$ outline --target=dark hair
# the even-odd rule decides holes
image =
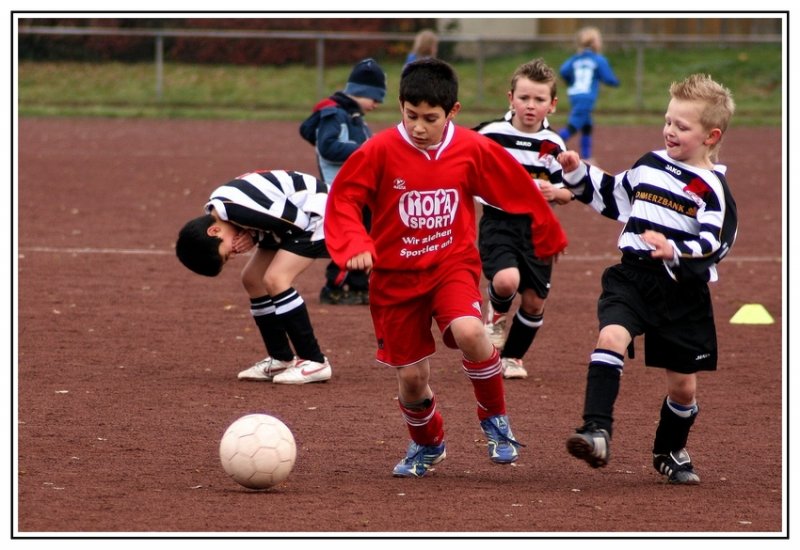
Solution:
[[[408,102],[415,106],[425,102],[434,107],[442,107],[447,115],[452,110],[458,100],[458,78],[453,68],[444,61],[433,58],[425,58],[410,63],[403,69],[399,86],[399,102]]]
[[[223,260],[219,253],[219,245],[222,241],[219,237],[208,235],[207,230],[216,220],[211,214],[207,214],[191,220],[180,230],[176,244],[176,255],[183,265],[192,271],[198,274],[211,277],[217,276],[221,271],[223,266]]]

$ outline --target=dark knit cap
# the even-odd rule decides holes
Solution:
[[[364,97],[372,99],[378,102],[383,102],[386,92],[386,75],[374,59],[370,58],[361,61],[354,67],[345,86],[344,93],[356,97]]]

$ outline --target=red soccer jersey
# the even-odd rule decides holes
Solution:
[[[329,195],[324,226],[327,247],[334,261],[342,267],[353,256],[366,251],[372,252],[375,270],[419,271],[457,261],[479,265],[480,261],[476,245],[476,226],[474,197],[478,196],[510,213],[531,215],[534,250],[539,257],[547,258],[563,251],[567,244],[566,236],[552,210],[524,168],[502,147],[484,136],[451,123],[446,127],[441,145],[435,150],[423,151],[412,145],[401,122],[397,127],[380,132],[353,153],[338,173]],[[362,205],[367,205],[372,210],[372,228],[369,236],[362,223]]]

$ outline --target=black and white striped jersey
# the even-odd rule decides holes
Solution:
[[[563,187],[562,167],[555,158],[566,149],[563,139],[551,129],[547,120],[543,121],[542,129],[535,133],[526,133],[520,131],[511,124],[511,111],[502,119],[485,123],[474,128],[480,133],[488,137],[502,146],[525,168],[532,178],[547,181],[557,187]],[[478,201],[487,204],[480,197]]]
[[[674,280],[699,279],[705,281],[717,281],[716,264],[728,253],[735,240],[738,226],[736,206],[725,177],[725,167],[718,164],[713,171],[687,165],[670,159],[665,151],[654,151],[645,155],[629,170],[617,175],[608,174],[598,168],[581,163],[579,170],[565,174],[565,183],[573,189],[579,199],[607,217],[623,222],[625,226],[618,240],[618,247],[623,253],[649,259],[651,248],[640,236],[645,230],[659,231],[669,239],[676,252],[674,261],[663,263]]]
[[[311,240],[316,241],[324,238],[323,223],[329,188],[324,182],[308,174],[293,171],[275,170],[271,171],[258,171],[246,173],[214,190],[205,206],[206,213],[213,208],[220,218],[242,227],[263,232],[271,232],[279,238],[301,231],[312,233]]]

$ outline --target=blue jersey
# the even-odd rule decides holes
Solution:
[[[583,100],[593,105],[597,98],[601,83],[611,86],[619,86],[619,81],[606,58],[590,49],[586,49],[569,58],[560,68],[560,74],[567,84],[567,93],[571,101],[578,100]]]

